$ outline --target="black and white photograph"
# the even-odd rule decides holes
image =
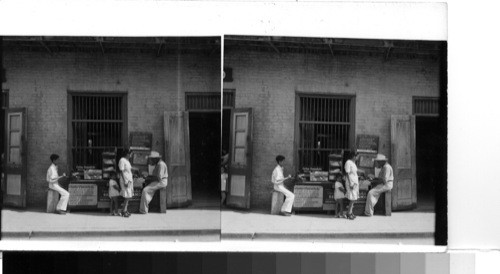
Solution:
[[[113,240],[218,241],[220,237],[220,208],[219,173],[221,108],[221,37],[130,37],[56,36],[4,36],[2,47],[2,99],[1,128],[5,130],[1,137],[2,173],[2,240]]]
[[[225,35],[224,43],[223,113],[221,187],[222,193],[221,240],[257,241],[262,240],[434,245],[446,245],[447,196],[447,41],[354,39],[326,37],[252,36]]]

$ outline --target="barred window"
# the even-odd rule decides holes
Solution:
[[[328,155],[332,153],[338,153],[343,149],[350,149],[354,134],[354,97],[350,96],[305,95],[298,94],[298,112],[296,124],[298,129],[296,139],[298,142],[298,168],[301,169],[305,167],[312,168],[320,168],[324,170],[328,170]]]
[[[439,116],[439,98],[435,97],[413,97],[413,113],[414,115],[423,116]]]
[[[126,122],[126,97],[122,94],[110,94],[106,95],[86,94],[70,94],[69,111],[71,119],[71,129],[70,133],[72,160],[73,169],[77,166],[94,166],[100,169],[102,165],[102,152],[107,151],[124,150],[124,126]]]

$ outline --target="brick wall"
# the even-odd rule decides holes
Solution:
[[[233,82],[224,84],[224,88],[235,89],[236,108],[252,107],[254,111],[253,154],[253,170],[252,174],[251,203],[252,208],[269,208],[271,199],[270,194],[272,187],[270,180],[275,163],[275,156],[282,153],[286,158],[285,173],[294,172],[294,146],[295,92],[356,95],[355,116],[355,134],[371,134],[380,136],[379,151],[390,158],[390,116],[397,114],[412,114],[412,96],[439,96],[439,61],[416,59],[391,59],[384,61],[383,57],[353,56],[333,56],[329,54],[268,53],[244,51],[227,51],[225,55],[224,66],[233,68]]]
[[[28,173],[27,200],[28,206],[42,206],[45,202],[45,191],[47,184],[44,178],[50,162],[49,157],[53,152],[60,155],[60,170],[67,170],[67,91],[118,92],[128,92],[128,131],[145,131],[153,133],[153,149],[163,153],[163,111],[184,110],[185,92],[220,92],[220,55],[215,54],[209,57],[199,54],[168,55],[157,57],[153,54],[144,54],[132,53],[128,54],[74,53],[56,53],[4,51],[4,67],[6,71],[7,81],[3,86],[10,91],[10,107],[26,107],[28,115]]]

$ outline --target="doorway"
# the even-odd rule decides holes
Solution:
[[[227,153],[229,153],[230,133],[230,127],[231,113],[231,109],[225,109],[223,110],[222,127],[222,136],[221,140],[222,144],[222,151],[224,151]]]
[[[447,180],[446,176],[446,172],[442,170],[443,164],[447,162],[446,155],[447,146],[446,141],[446,135],[443,129],[440,125],[440,117],[434,117],[416,116],[416,167],[417,189],[417,207],[416,211],[425,212],[435,212],[436,192],[440,184],[446,184]]]
[[[200,112],[189,112],[189,118],[191,173],[192,195],[192,207],[220,207],[220,171],[219,167],[220,159],[221,133],[221,118],[220,111],[204,111]]]

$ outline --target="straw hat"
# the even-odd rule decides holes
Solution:
[[[383,161],[387,162],[388,160],[385,155],[381,154],[377,154],[376,159],[375,157],[374,161]]]
[[[154,158],[161,158],[161,156],[158,152],[154,151],[151,151],[149,156],[147,157],[151,159]]]

